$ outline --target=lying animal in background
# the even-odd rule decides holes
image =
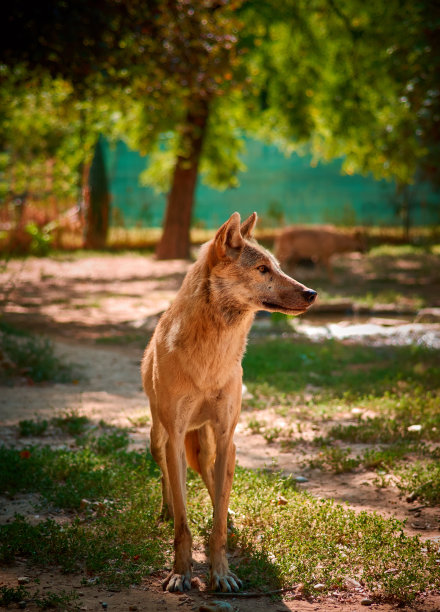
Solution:
[[[274,252],[276,257],[282,265],[287,267],[291,273],[300,260],[307,259],[322,263],[326,268],[330,279],[334,282],[334,275],[330,260],[334,254],[357,251],[364,252],[366,248],[365,240],[359,232],[350,235],[330,228],[304,228],[291,226],[282,230],[275,240]]]
[[[186,463],[202,475],[213,504],[213,527],[209,542],[212,588],[227,591],[238,591],[242,583],[229,569],[226,555],[228,506],[235,467],[235,448],[233,436],[241,409],[242,375],[241,362],[249,329],[258,310],[296,315],[305,312],[315,301],[317,293],[283,273],[274,257],[251,238],[257,217],[256,212],[240,225],[240,215],[235,212],[217,232],[213,240],[204,245],[196,262],[190,269],[174,301],[160,319],[144,355],[141,368],[144,388],[149,397],[152,416],[151,451],[162,472],[163,518],[174,518],[174,540],[175,556],[173,569],[164,582],[164,589],[171,591],[189,590],[191,586],[192,540],[187,521],[186,502]]]

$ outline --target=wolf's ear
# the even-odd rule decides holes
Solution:
[[[240,216],[238,212],[234,212],[227,222],[220,227],[215,236],[213,243],[217,257],[220,259],[236,259],[239,255],[244,245],[243,238],[240,231]]]
[[[240,231],[243,238],[251,238],[253,234],[253,231],[257,221],[257,213],[255,212],[251,215],[241,224]]]

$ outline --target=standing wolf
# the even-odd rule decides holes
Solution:
[[[187,524],[186,503],[186,475],[187,463],[202,475],[214,506],[213,527],[209,542],[212,588],[227,591],[239,591],[241,581],[229,570],[226,555],[228,505],[235,467],[235,449],[233,438],[241,407],[242,373],[241,361],[245,349],[246,338],[257,310],[297,315],[306,311],[314,302],[317,294],[283,273],[274,257],[251,238],[257,217],[256,212],[240,225],[240,216],[236,211],[217,232],[213,240],[204,245],[196,262],[190,269],[173,303],[161,318],[144,355],[141,368],[144,388],[149,397],[152,416],[151,451],[162,472],[163,516],[174,519],[175,565],[162,586],[169,591],[188,591],[191,586],[191,535]]]
[[[328,227],[304,228],[292,226],[284,228],[276,238],[274,248],[276,257],[282,265],[292,272],[296,264],[302,259],[310,259],[324,264],[331,282],[335,280],[331,259],[336,254],[356,251],[363,252],[367,249],[365,239],[358,231],[352,234],[344,233]]]

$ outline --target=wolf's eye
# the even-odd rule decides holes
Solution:
[[[268,267],[264,265],[259,265],[257,269],[262,273],[264,274],[269,272],[269,268]]]

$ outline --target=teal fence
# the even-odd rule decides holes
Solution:
[[[248,169],[239,176],[240,187],[218,191],[198,182],[193,223],[203,227],[215,228],[237,209],[244,216],[256,210],[269,226],[284,223],[331,223],[347,225],[399,225],[401,222],[395,184],[384,180],[376,181],[371,177],[341,175],[341,160],[326,164],[320,163],[312,168],[310,156],[293,155],[286,157],[275,147],[248,138],[242,160]],[[130,226],[161,226],[167,198],[140,184],[139,175],[147,168],[148,158],[129,148],[121,140],[114,146],[106,146],[106,153],[112,197],[112,224]],[[427,184],[419,184],[411,187],[412,225],[432,225],[440,223],[440,193],[433,191]]]

